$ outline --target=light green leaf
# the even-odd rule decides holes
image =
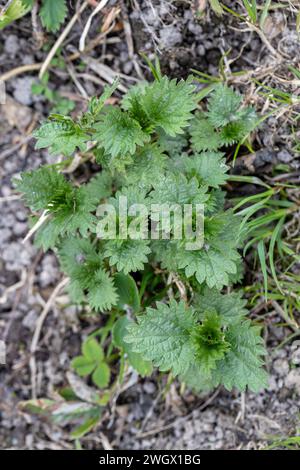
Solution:
[[[205,249],[198,251],[186,251],[181,253],[181,258],[179,261],[179,268],[185,268],[185,272],[188,278],[194,275],[200,284],[206,282],[209,288],[215,287],[220,290],[224,285],[228,285],[230,280],[229,275],[236,273],[237,269],[236,262],[237,258],[237,254],[230,250],[226,254],[211,248],[207,250]]]
[[[114,158],[118,156],[124,157],[128,154],[134,154],[138,145],[142,145],[150,139],[148,134],[143,131],[139,123],[120,109],[111,107],[106,112],[103,117],[103,120],[95,125],[96,132],[95,139],[103,146],[104,150]]]
[[[102,361],[104,357],[103,349],[102,348],[95,338],[91,337],[93,338],[87,338],[82,344],[82,353],[89,361],[93,361],[96,363],[98,363]]]
[[[156,127],[161,127],[169,136],[174,136],[183,132],[183,128],[187,126],[189,121],[192,117],[191,111],[195,109],[197,104],[194,92],[195,88],[192,84],[182,80],[178,82],[175,79],[171,80],[164,76],[161,80],[157,80],[152,83],[145,86],[139,98],[139,103],[149,120],[149,124]]]
[[[97,311],[109,310],[112,306],[116,305],[118,300],[118,296],[114,284],[113,278],[109,276],[109,274],[100,268],[99,270],[95,272],[93,278],[93,282],[89,289],[88,295],[87,295],[90,306]]]
[[[114,281],[117,292],[119,299],[117,304],[117,308],[124,309],[128,306],[132,308],[135,313],[140,309],[140,302],[138,289],[136,284],[134,280],[130,275],[126,275],[122,273],[117,273],[114,277]]]
[[[148,260],[147,255],[151,253],[151,249],[149,247],[149,240],[139,240],[129,239],[125,240],[121,239],[114,240],[110,240],[106,241],[105,246],[104,256],[109,258],[110,267],[116,265],[118,271],[122,271],[126,274],[132,271],[134,272],[143,269],[144,265]]]
[[[131,366],[143,377],[151,375],[153,369],[152,364],[150,361],[143,359],[142,354],[138,353],[132,351],[134,345],[127,343],[124,339],[128,333],[127,328],[131,323],[125,316],[118,319],[113,328],[113,341],[114,345],[121,349],[127,356],[128,361]]]
[[[87,358],[88,357],[83,356],[79,356],[77,357],[76,357],[72,360],[71,365],[79,376],[86,376],[90,374],[94,370],[95,366],[95,361]]]
[[[11,4],[10,4],[5,12],[6,13],[1,13],[1,9],[0,12],[0,30],[7,26],[14,21],[22,17],[27,13],[29,12],[32,6],[33,0],[25,2],[21,0],[12,0]]]
[[[216,131],[214,127],[207,119],[204,114],[199,114],[193,119],[190,131],[191,137],[191,141],[193,149],[198,152],[205,150],[216,150],[221,147],[221,139],[220,135]]]
[[[99,410],[99,414],[96,414],[96,416],[87,419],[80,425],[73,430],[70,435],[72,439],[79,439],[81,438],[93,429],[99,422],[101,415]]]
[[[92,379],[95,384],[96,385],[100,388],[104,388],[108,386],[109,385],[110,377],[110,369],[108,365],[103,362],[99,364],[95,370],[92,375]]]
[[[189,158],[184,158],[185,170],[190,176],[196,176],[202,183],[212,187],[217,188],[226,182],[227,178],[226,174],[229,168],[225,163],[224,154],[220,152],[203,152],[199,154],[193,155]]]
[[[83,129],[69,117],[61,115],[51,115],[49,120],[44,122],[33,134],[33,135],[37,140],[35,147],[36,149],[49,148],[49,152],[54,155],[62,154],[68,157],[73,154],[77,148],[83,151],[86,149],[86,144],[91,138],[84,129]]]

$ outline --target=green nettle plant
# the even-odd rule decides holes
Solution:
[[[224,208],[225,194],[222,187],[226,181],[228,168],[222,149],[244,139],[255,126],[257,119],[253,108],[242,106],[242,98],[231,89],[219,83],[210,94],[206,113],[200,109],[192,79],[176,81],[156,73],[155,82],[138,84],[130,89],[118,106],[105,105],[117,86],[117,82],[105,89],[101,97],[91,99],[87,112],[77,120],[61,115],[51,115],[34,134],[37,139],[36,148],[48,148],[51,154],[64,154],[69,162],[73,152],[89,150],[100,171],[89,182],[79,184],[61,174],[62,164],[47,166],[22,174],[16,185],[35,216],[36,243],[45,250],[52,249],[57,253],[62,269],[69,278],[69,293],[71,301],[80,304],[85,311],[101,314],[101,346],[95,341],[83,345],[83,354],[72,362],[79,375],[92,375],[93,382],[107,388],[111,382],[110,367],[114,364],[114,376],[117,366],[117,357],[121,357],[120,370],[128,364],[143,376],[151,374],[153,366],[176,377],[196,391],[207,390],[222,384],[229,390],[235,387],[242,391],[248,388],[256,392],[266,386],[267,376],[262,366],[265,352],[259,328],[248,319],[244,299],[230,287],[242,278],[242,264],[238,249],[245,238],[245,224],[229,209]],[[155,204],[204,206],[204,243],[200,249],[186,250],[186,238],[177,239],[172,236],[175,225],[171,226],[171,239],[124,238],[117,234],[112,240],[97,236],[98,215],[96,211],[100,203],[107,203],[116,210],[116,225],[120,224],[119,202],[125,196],[129,204],[140,204],[147,208]],[[141,218],[130,216],[130,222],[138,223]],[[103,349],[107,350],[105,359]]]

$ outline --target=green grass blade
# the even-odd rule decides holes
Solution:
[[[278,236],[280,239],[280,235],[281,231],[285,218],[284,215],[279,221],[276,226],[274,230],[271,238],[268,252],[269,260],[270,267],[273,278],[279,291],[282,293],[282,291],[277,275],[274,263],[274,250],[275,244],[278,239]]]
[[[243,0],[243,3],[249,17],[253,23],[256,23],[257,21],[257,9],[256,0],[252,0],[251,2],[248,0]]]
[[[264,24],[268,14],[269,9],[271,4],[271,0],[266,0],[265,5],[264,3],[262,14],[261,12],[259,24],[261,29],[265,28],[264,27]]]
[[[267,302],[268,292],[268,279],[267,270],[266,257],[264,241],[262,240],[258,243],[257,247],[258,255],[260,263],[264,281],[264,291],[265,299]]]

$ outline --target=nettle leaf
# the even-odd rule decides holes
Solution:
[[[171,136],[165,133],[162,129],[158,129],[157,133],[158,137],[157,142],[159,146],[164,152],[168,152],[173,160],[172,164],[176,164],[176,161],[181,154],[183,153],[184,149],[188,147],[188,136],[186,128],[184,131],[184,134],[178,134],[175,136]]]
[[[154,127],[149,118],[148,114],[144,108],[141,104],[141,96],[145,93],[145,89],[150,85],[146,82],[141,82],[131,87],[127,94],[123,97],[122,102],[122,108],[128,111],[129,115],[138,122],[143,130],[147,133],[152,132]]]
[[[212,187],[217,188],[226,182],[227,176],[226,174],[229,168],[225,163],[224,154],[220,152],[202,152],[202,153],[193,155],[189,158],[184,158],[185,169],[186,173],[191,176],[195,176],[204,184],[206,184]]]
[[[133,240],[129,239],[125,240],[119,239],[114,240],[107,240],[105,243],[104,257],[109,258],[109,262],[110,266],[116,265],[118,271],[122,271],[126,274],[132,271],[142,270],[145,263],[147,263],[148,259],[147,255],[151,254],[151,250],[149,247],[149,240]]]
[[[220,290],[223,286],[228,285],[230,281],[229,274],[233,274],[237,272],[236,261],[239,255],[233,250],[224,252],[218,251],[212,248],[206,249],[205,247],[199,251],[200,250],[185,250],[180,253],[181,257],[179,260],[179,268],[185,268],[185,273],[187,277],[195,276],[198,282],[201,284],[205,282],[211,288],[215,287]]]
[[[55,223],[52,219],[47,219],[35,234],[34,243],[36,246],[42,248],[46,252],[49,248],[54,248],[56,244],[58,244],[60,239],[61,229],[60,225]],[[34,220],[38,221],[38,217],[35,217]]]
[[[201,325],[194,328],[191,333],[193,343],[194,343],[196,359],[205,373],[209,372],[216,367],[216,362],[224,357],[225,354],[230,347],[229,343],[225,341],[225,335],[222,329],[221,319],[215,311],[209,311],[204,314]]]
[[[105,85],[102,93],[100,97],[92,97],[89,103],[88,112],[83,117],[83,119],[86,119],[89,123],[95,119],[99,118],[100,113],[102,110],[104,106],[106,101],[111,97],[114,92],[118,87],[119,83],[119,78],[116,78],[111,85]]]
[[[204,221],[204,231],[206,246],[206,250],[212,248],[225,254],[228,252],[236,249],[242,241],[244,234],[240,229],[241,218],[230,209],[224,212],[220,211],[206,217]]]
[[[126,172],[124,178],[127,184],[137,185],[141,188],[145,187],[146,188],[151,187],[153,181],[157,181],[165,171],[167,156],[164,154],[159,146],[155,144],[147,144],[137,151],[134,161],[126,168]],[[150,174],[152,178],[148,178]]]
[[[236,114],[241,104],[242,97],[230,88],[222,84],[218,84],[213,91],[209,100],[208,107],[208,120],[213,126],[217,128],[222,127],[232,121],[236,120],[237,117]]]
[[[87,194],[89,198],[93,201],[98,202],[110,196],[112,191],[113,179],[110,173],[106,171],[102,171],[90,180],[84,187]]]
[[[109,274],[103,270],[100,269],[95,272],[93,277],[92,284],[88,289],[89,290],[87,298],[90,305],[94,310],[99,311],[107,310],[117,303],[118,297],[114,283],[113,278],[109,276]]]
[[[255,111],[252,107],[247,107],[241,108],[241,96],[236,93],[231,89],[223,85],[219,84],[212,93],[209,101],[207,113],[198,113],[192,122],[191,129],[191,140],[192,146],[195,151],[210,150],[216,150],[223,146],[228,146],[240,141],[250,133],[255,127],[257,123],[257,119]]]
[[[153,181],[153,186],[154,188],[150,195],[153,203],[160,204],[166,203],[175,204],[203,203],[208,200],[209,196],[207,193],[208,187],[207,185],[200,185],[198,180],[194,177],[190,179],[181,174],[168,173],[160,178],[159,180]]]
[[[194,302],[198,313],[203,314],[207,311],[215,311],[219,314],[222,325],[227,326],[243,319],[247,313],[247,310],[245,308],[247,301],[241,297],[241,293],[233,292],[229,294],[221,294],[218,290],[205,287],[202,293],[197,295]]]
[[[67,11],[66,0],[43,0],[41,8],[39,13],[41,18],[42,24],[48,31],[55,32],[58,30],[64,21],[67,15]]]
[[[179,265],[180,255],[182,248],[181,244],[176,240],[162,240],[152,241],[151,246],[154,255],[157,262],[161,263],[162,268],[166,268],[170,271],[175,271],[175,272],[179,269]]]
[[[190,83],[182,80],[177,83],[176,79],[170,80],[165,76],[161,79],[145,86],[143,92],[140,96],[140,104],[143,110],[146,114],[150,122],[153,126],[162,128],[168,135],[173,136],[182,133],[184,128],[188,125],[189,121],[192,117],[191,111],[195,109],[197,104],[194,92],[196,88]]]
[[[85,196],[83,187],[73,191],[64,201],[61,201],[60,205],[55,211],[51,212],[51,216],[43,224],[39,230],[35,239],[37,245],[43,247],[44,250],[52,247],[59,242],[61,237],[72,236],[76,235],[79,232],[82,236],[86,237],[89,231],[95,231],[96,217],[91,213],[96,209],[96,205]]]
[[[43,123],[32,135],[37,139],[35,149],[48,148],[50,153],[54,155],[61,154],[69,157],[77,148],[83,152],[86,148],[86,144],[91,138],[83,128],[82,128],[69,117],[67,117],[60,115],[51,115],[49,120]]]
[[[238,322],[229,326],[226,332],[226,339],[230,344],[230,350],[222,360],[217,363],[217,367],[214,373],[214,380],[215,384],[222,383],[230,391],[234,386],[243,392],[247,387],[252,391],[257,392],[267,386],[267,372],[262,368],[263,362],[262,358],[266,353],[260,333],[261,328],[257,326],[251,326],[251,321],[245,321],[242,323]]]
[[[220,134],[220,138],[223,145],[227,146],[232,144],[241,140],[255,128],[257,118],[255,112],[251,107],[240,110],[236,115],[235,121],[230,122],[221,129]]]
[[[97,204],[93,196],[91,198],[89,193],[84,186],[73,191],[73,194],[65,204],[58,208],[54,215],[55,219],[54,218],[55,223],[61,227],[61,235],[75,235],[78,231],[83,237],[87,236],[89,230],[93,231],[96,221],[96,217],[91,213],[96,210]]]
[[[216,131],[214,127],[202,113],[200,113],[193,119],[190,131],[191,137],[192,148],[197,152],[207,150],[215,150],[219,149],[222,145],[222,140],[220,134]]]
[[[206,202],[205,207],[205,215],[210,216],[223,210],[224,209],[225,201],[225,197],[226,193],[218,188],[219,189],[212,189],[209,194],[209,198]]]
[[[27,205],[34,211],[49,209],[60,199],[63,199],[72,192],[72,187],[69,182],[67,182],[64,176],[53,169],[45,167],[42,167],[36,170],[22,173],[20,180],[15,179],[14,181],[18,191],[22,192]]]
[[[223,127],[220,133],[220,137],[222,144],[222,145],[229,146],[233,144],[243,138],[247,133],[247,125],[241,121],[235,121],[237,122],[232,122]]]
[[[158,302],[156,309],[151,308],[147,308],[145,314],[138,317],[136,324],[131,324],[126,327],[129,333],[125,338],[125,341],[132,344],[133,351],[141,354],[146,359],[152,361],[162,371],[170,370],[176,375],[185,372],[194,359],[194,350],[190,338],[190,330],[194,327],[193,311],[185,306],[183,302],[177,304],[176,301],[171,301],[169,305]]]
[[[126,203],[129,210],[131,206],[137,204],[141,204],[147,206],[149,205],[149,200],[147,197],[147,190],[137,185],[132,185],[128,186],[123,186],[121,190],[117,191],[113,197],[109,199],[109,203],[110,203],[115,207],[117,215],[119,215],[120,201],[120,197],[126,197],[127,201]]]
[[[97,199],[92,191],[90,192],[88,185],[78,188],[74,188],[70,183],[65,180],[64,176],[58,173],[52,168],[43,167],[38,170],[21,174],[21,180],[16,180],[16,185],[18,189],[22,191],[26,201],[32,210],[44,210],[48,212],[48,219],[44,222],[36,239],[37,243],[47,249],[55,244],[60,236],[73,235],[79,232],[83,236],[87,236],[88,230],[93,230],[96,220],[92,213],[96,210],[97,204]]]
[[[150,137],[142,129],[138,122],[120,109],[116,108],[110,107],[104,115],[101,122],[95,124],[96,133],[94,137],[103,147],[105,151],[110,154],[113,158],[119,156],[123,157],[127,154],[134,154],[138,145],[140,146],[149,141]]]
[[[78,271],[86,262],[91,260],[95,265],[97,270],[101,265],[102,259],[97,253],[95,248],[92,244],[90,240],[77,237],[73,237],[64,240],[59,250],[59,257],[61,265],[64,271],[71,277],[75,275]]]
[[[113,278],[103,269],[103,263],[102,258],[97,252],[91,242],[87,240],[78,238],[71,238],[64,241],[59,251],[59,257],[63,268],[71,279],[71,290],[77,301],[81,302],[86,299],[93,310],[102,311],[107,310],[117,304],[118,296]],[[79,298],[76,299],[76,291]]]
[[[207,392],[213,389],[215,386],[211,373],[211,370],[207,371],[200,367],[199,368],[199,364],[194,362],[189,367],[184,374],[180,374],[179,379],[187,385],[188,387],[196,392]]]

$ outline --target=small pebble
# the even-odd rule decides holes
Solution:
[[[9,35],[8,35],[5,41],[4,48],[5,52],[12,58],[14,58],[16,55],[18,51],[19,47],[19,43],[17,35],[11,34]]]

